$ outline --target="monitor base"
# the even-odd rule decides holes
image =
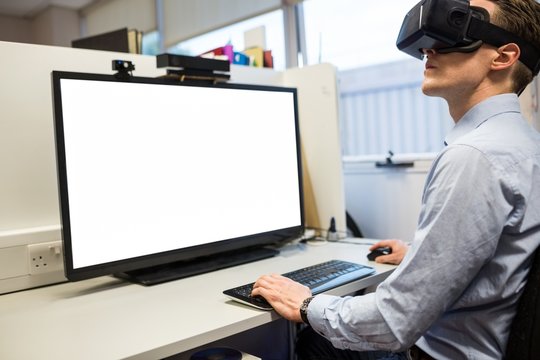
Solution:
[[[221,253],[215,255],[198,258],[190,260],[175,262],[163,265],[151,267],[113,274],[114,276],[123,279],[136,283],[148,286],[153,285],[213,271],[225,268],[268,258],[272,257],[280,253],[278,250],[262,247],[258,247]]]

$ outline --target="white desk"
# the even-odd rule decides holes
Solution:
[[[344,243],[329,243],[321,246],[290,246],[282,250],[281,255],[273,258],[149,287],[133,284],[108,276],[72,283],[66,283],[0,296],[0,359],[79,359],[157,359],[173,355],[273,321],[280,318],[276,313],[258,310],[232,301],[222,294],[222,290],[254,281],[259,275],[266,273],[282,273],[334,258],[367,264],[376,268],[377,274],[332,290],[328,293],[343,295],[377,284],[389,275],[394,267],[366,261],[367,246]],[[355,239],[364,243],[363,239]]]

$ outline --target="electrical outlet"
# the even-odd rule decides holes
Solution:
[[[29,264],[30,274],[34,275],[56,271],[59,271],[63,269],[63,262],[62,245],[61,241],[54,241],[52,242],[33,244],[29,244],[28,247]]]

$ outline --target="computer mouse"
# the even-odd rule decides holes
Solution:
[[[379,256],[383,255],[387,255],[392,253],[392,249],[389,247],[379,247],[370,252],[367,256],[368,260],[373,261]]]

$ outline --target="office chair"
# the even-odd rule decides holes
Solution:
[[[540,248],[535,254],[532,267],[528,276],[524,291],[519,301],[517,313],[512,323],[509,339],[506,352],[505,360],[525,360],[540,359]]]
[[[348,211],[346,211],[346,224],[347,228],[351,233],[353,237],[361,238],[364,236],[363,235],[359,227]]]

